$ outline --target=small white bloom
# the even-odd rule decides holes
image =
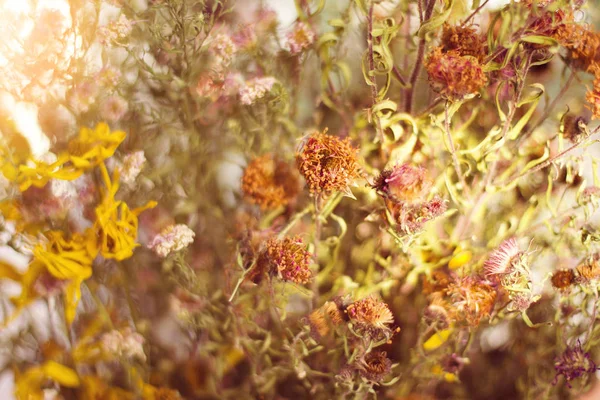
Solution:
[[[173,252],[179,251],[185,248],[193,242],[195,234],[190,228],[183,224],[179,224],[175,225],[172,225],[163,230],[161,233],[154,238],[148,247],[154,251],[158,255],[163,258]]]
[[[241,87],[239,93],[242,104],[249,105],[253,104],[257,100],[262,98],[272,89],[273,85],[277,82],[275,78],[271,77],[264,77],[260,78],[255,78],[246,82],[245,86]]]

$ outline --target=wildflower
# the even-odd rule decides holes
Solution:
[[[504,241],[499,247],[490,254],[484,264],[485,271],[487,276],[508,273],[512,268],[512,264],[520,257],[524,254],[520,249],[517,242],[513,237]]]
[[[112,22],[111,24],[99,27],[97,34],[100,43],[104,45],[110,45],[121,44],[123,40],[127,38],[131,34],[134,25],[133,21],[129,20],[124,14],[121,14],[117,20]]]
[[[136,243],[138,226],[138,215],[143,211],[156,205],[156,202],[150,201],[145,206],[130,210],[127,204],[122,201],[115,200],[115,196],[119,186],[118,183],[112,183],[108,175],[105,165],[101,163],[100,167],[106,188],[101,203],[96,209],[96,221],[94,225],[94,229],[98,237],[98,250],[103,257],[111,259],[122,260],[131,257],[134,248],[140,245]],[[118,181],[118,171],[116,171],[113,180]]]
[[[70,161],[78,168],[85,169],[93,167],[99,164],[110,157],[114,154],[118,146],[122,143],[126,136],[125,132],[121,131],[116,131],[112,132],[106,123],[100,123],[93,129],[82,127],[78,136],[69,142]]]
[[[41,365],[30,368],[22,374],[17,374],[15,381],[15,396],[17,400],[43,399],[44,396],[42,387],[47,380],[51,380],[65,387],[74,388],[80,386],[81,382],[79,377],[76,372],[72,369],[56,362],[52,361],[47,361]]]
[[[80,114],[88,112],[90,108],[96,101],[98,93],[98,85],[93,81],[87,81],[79,84],[74,87],[68,92],[67,97],[68,102],[71,108],[76,114]]]
[[[359,364],[359,372],[361,376],[373,382],[381,382],[391,371],[392,362],[387,356],[386,351],[371,351],[363,358]]]
[[[236,46],[232,39],[228,35],[222,34],[217,34],[214,39],[210,45],[210,50],[212,54],[216,57],[216,61],[220,68],[226,67],[230,65],[237,50]]]
[[[142,361],[146,360],[143,347],[144,341],[144,337],[138,333],[133,331],[130,327],[128,327],[122,330],[113,330],[102,335],[100,340],[103,351],[109,355],[119,357],[123,357],[127,359],[138,359]]]
[[[432,51],[426,63],[426,67],[429,77],[429,81],[433,90],[450,99],[460,99],[467,95],[477,93],[486,83],[487,79],[479,62],[475,57],[469,56],[462,56],[455,50],[445,52],[439,47]]]
[[[48,163],[44,161],[36,160],[32,160],[26,165],[20,165],[14,181],[19,185],[19,190],[23,192],[32,186],[40,188],[45,186],[51,179],[66,180],[70,181],[79,178],[84,172],[69,164],[70,158],[68,154],[61,154],[54,162]]]
[[[569,140],[575,143],[579,141],[582,137],[587,136],[587,122],[585,118],[580,116],[578,117],[571,113],[567,113],[561,118],[560,131],[565,139]]]
[[[571,388],[570,381],[579,377],[594,373],[598,368],[592,359],[590,354],[583,351],[581,344],[578,340],[576,345],[572,347],[568,346],[562,354],[555,361],[555,365],[556,375],[553,381],[553,384],[557,384],[559,376],[564,376],[568,387]]]
[[[558,26],[553,36],[559,43],[563,47],[568,50],[570,58],[574,60],[574,65],[586,70],[600,59],[600,35],[590,29],[586,26],[572,21],[568,21]]]
[[[426,191],[431,187],[431,181],[426,176],[426,172],[424,168],[419,166],[412,166],[408,164],[395,165],[392,169],[383,171],[377,178],[373,186],[377,190],[396,202],[408,201],[409,202],[420,199],[424,196]]]
[[[212,101],[216,101],[219,97],[222,90],[222,84],[217,77],[210,74],[205,75],[201,76],[196,85],[195,92],[199,97],[211,99]]]
[[[473,326],[479,325],[481,319],[490,315],[495,303],[496,297],[496,292],[493,287],[479,278],[474,276],[467,276],[448,286],[447,293],[453,314],[457,319],[465,321],[468,325]]]
[[[292,55],[296,55],[300,53],[305,49],[309,48],[313,43],[315,39],[316,35],[311,26],[303,22],[299,22],[294,26],[293,30],[288,33],[286,37],[287,41],[287,46],[289,50]]]
[[[447,288],[451,281],[450,275],[446,272],[439,269],[435,269],[431,274],[431,276],[425,277],[423,280],[423,293],[427,295],[437,292],[443,291]]]
[[[349,138],[342,140],[334,136],[327,135],[326,131],[322,133],[316,132],[309,135],[301,149],[296,155],[296,161],[298,168],[306,180],[311,194],[327,194],[338,191],[348,191],[348,187],[354,179],[359,178],[359,165],[357,160],[356,149],[351,146]]]
[[[311,330],[311,335],[316,339],[317,339],[327,336],[332,329],[340,325],[344,322],[344,316],[341,299],[337,301],[327,301],[322,306],[315,310],[308,316],[308,320]]]
[[[355,330],[359,333],[365,334],[372,339],[377,340],[382,337],[388,337],[392,332],[389,325],[393,324],[394,320],[393,315],[386,303],[373,297],[368,297],[350,304],[345,310]]]
[[[250,162],[244,172],[242,179],[242,190],[246,199],[250,202],[259,205],[263,210],[268,209],[272,209],[289,204],[298,194],[299,190],[299,183],[296,175],[287,163],[276,159],[272,155],[268,154],[257,158]]]
[[[175,225],[171,225],[162,230],[160,234],[154,237],[154,238],[148,247],[154,251],[158,255],[163,258],[174,252],[180,251],[190,245],[194,241],[195,233],[190,228],[183,224],[177,224]]]
[[[594,69],[596,77],[593,82],[593,88],[587,91],[586,96],[586,100],[588,103],[588,107],[592,112],[592,118],[596,119],[600,119],[600,66],[595,66]]]
[[[597,280],[600,276],[600,253],[595,253],[590,256],[582,263],[576,267],[577,275],[577,281],[580,283],[587,283],[593,280]]]
[[[138,177],[146,162],[144,151],[140,150],[125,155],[122,161],[120,168],[120,176],[121,182],[126,185],[130,186],[134,184],[137,177]]]
[[[277,82],[276,78],[270,77],[259,77],[248,81],[246,81],[245,85],[240,88],[239,92],[241,103],[245,105],[250,105],[254,104],[257,100],[262,99],[268,93]]]
[[[573,269],[564,269],[562,270],[556,271],[552,274],[551,281],[553,287],[558,290],[564,290],[571,286],[575,281],[575,273]]]
[[[128,104],[126,100],[119,96],[113,95],[104,100],[100,108],[100,116],[104,119],[113,122],[120,120],[128,111]]]
[[[286,237],[280,240],[275,237],[270,238],[267,242],[266,247],[266,253],[264,253],[268,258],[270,268],[270,272],[277,273],[284,281],[291,281],[298,284],[304,284],[310,282],[313,278],[312,271],[310,270],[311,254],[307,251],[306,246],[300,236]]]
[[[119,84],[121,77],[121,72],[116,68],[109,66],[105,66],[97,73],[95,77],[95,81],[99,83],[102,87],[106,89],[110,89],[115,87]]]
[[[482,62],[485,55],[484,41],[474,28],[470,27],[463,27],[458,25],[452,26],[448,24],[444,24],[441,40],[442,48],[442,52],[456,51],[461,56],[471,56]]]
[[[387,204],[393,221],[396,225],[394,229],[405,234],[412,234],[422,230],[425,223],[438,217],[444,213],[447,209],[447,205],[445,201],[436,195],[432,200],[425,202],[414,204],[401,203],[399,204]]]

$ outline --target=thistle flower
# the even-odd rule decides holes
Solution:
[[[581,344],[578,340],[576,345],[572,347],[568,346],[562,354],[555,360],[555,365],[556,375],[553,381],[554,386],[557,383],[560,376],[564,376],[568,387],[571,388],[570,381],[577,378],[594,373],[598,368],[592,359],[590,354],[583,351]]]
[[[490,315],[495,303],[496,297],[496,291],[491,285],[481,280],[481,278],[474,276],[467,276],[449,285],[446,291],[453,314],[456,319],[464,321],[471,326],[476,326],[480,324],[481,319]]]
[[[158,255],[163,258],[167,257],[171,253],[179,251],[185,248],[193,242],[195,234],[190,228],[183,224],[179,224],[175,225],[171,225],[165,228],[159,235],[155,236],[151,243],[147,246],[151,249]]]
[[[307,251],[306,246],[300,236],[294,237],[286,237],[280,240],[275,237],[270,238],[267,242],[266,247],[266,252],[271,268],[271,272],[276,273],[285,281],[290,281],[299,284],[304,284],[309,282],[314,278],[310,268],[312,254]]]
[[[484,269],[487,276],[503,274],[509,273],[512,269],[512,265],[518,258],[524,254],[520,249],[515,238],[511,238],[506,240],[495,250],[491,252],[484,264]]]
[[[292,55],[296,55],[300,53],[304,50],[308,48],[314,43],[316,36],[311,26],[304,22],[298,22],[294,27],[286,36],[287,42],[287,46],[289,50]]]
[[[239,93],[240,99],[242,104],[246,105],[250,105],[254,104],[257,100],[262,99],[268,93],[277,82],[276,78],[270,77],[260,77],[247,81],[246,81],[245,85],[240,88]]]
[[[430,85],[433,90],[450,99],[460,99],[467,95],[477,93],[486,83],[487,79],[479,62],[475,57],[467,56],[461,56],[458,51],[454,50],[445,52],[439,47],[431,52],[426,62],[426,68],[428,73]]]
[[[381,382],[391,371],[392,362],[387,356],[386,351],[371,351],[360,361],[358,368],[360,375],[372,382]]]
[[[339,191],[346,192],[349,186],[359,175],[359,165],[357,159],[357,150],[352,147],[348,138],[342,140],[334,136],[328,135],[324,133],[315,132],[309,135],[304,144],[296,155],[296,161],[299,171],[304,177],[312,194],[328,194]]]
[[[247,167],[242,178],[242,190],[246,199],[250,202],[259,205],[262,210],[272,209],[289,204],[298,194],[299,190],[299,182],[297,176],[287,163],[277,159],[270,154],[266,154],[253,160]]]
[[[552,274],[551,281],[553,287],[558,290],[563,291],[569,288],[575,281],[575,273],[573,269],[564,269],[562,270],[556,271]]]
[[[312,312],[308,317],[308,322],[310,326],[312,336],[317,340],[328,335],[332,328],[335,328],[343,323],[345,315],[343,311],[343,305],[341,299],[325,302],[322,306]]]
[[[444,23],[441,41],[442,52],[456,51],[461,56],[471,56],[482,62],[485,55],[484,41],[481,35],[479,35],[475,29],[471,27],[463,27],[459,25],[454,26]]]
[[[127,101],[120,96],[116,95],[113,95],[104,100],[100,107],[100,116],[104,119],[113,122],[120,120],[127,113],[128,109],[128,105]]]
[[[386,303],[373,297],[368,297],[350,304],[345,310],[356,331],[369,337],[374,340],[378,340],[384,337],[388,337],[392,332],[390,326],[394,321],[393,315]]]
[[[385,195],[392,200],[396,202],[408,201],[409,202],[422,198],[431,185],[431,181],[426,178],[426,171],[423,167],[417,166],[412,166],[408,164],[395,165],[391,170],[385,170],[377,177],[373,186],[374,188]]]

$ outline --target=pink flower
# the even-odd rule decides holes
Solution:
[[[511,238],[506,240],[495,250],[491,252],[484,264],[486,275],[491,275],[504,274],[510,272],[513,260],[517,257],[522,254],[515,238]]]
[[[245,85],[241,87],[239,93],[242,104],[246,105],[250,105],[254,103],[258,100],[262,98],[272,89],[273,85],[277,82],[275,78],[271,77],[264,77],[260,78],[255,78],[249,81],[247,81]]]
[[[309,48],[313,43],[315,39],[316,35],[311,26],[303,22],[298,22],[292,31],[287,34],[287,45],[291,54],[296,55],[300,53],[305,49]]]

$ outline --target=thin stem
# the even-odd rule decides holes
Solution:
[[[451,134],[450,127],[450,118],[448,112],[449,106],[449,102],[446,102],[445,107],[445,117],[444,121],[445,131],[449,145],[455,171],[458,179],[461,184],[463,192],[468,194],[468,188],[464,177],[461,170],[457,155],[453,139]]]
[[[371,105],[373,107],[377,104],[378,98],[378,91],[376,79],[374,72],[375,68],[374,54],[373,47],[373,38],[372,34],[373,28],[373,4],[371,4],[369,8],[367,19],[367,34],[368,54],[369,70],[371,93],[372,100]],[[380,120],[375,116],[372,115],[372,118],[376,121],[377,132],[380,142],[383,146],[384,140],[384,135]]]
[[[318,247],[322,231],[321,210],[321,195],[315,196],[314,205],[315,227],[315,231],[313,240],[314,252],[314,257],[317,264],[317,273],[318,271]],[[314,278],[311,285],[311,289],[313,293],[312,306],[314,308],[316,308],[318,304],[319,292],[319,288],[318,281],[315,274]]]
[[[467,17],[462,24],[463,27],[467,24],[469,20],[470,20],[489,2],[489,0],[485,0],[482,4]]]

